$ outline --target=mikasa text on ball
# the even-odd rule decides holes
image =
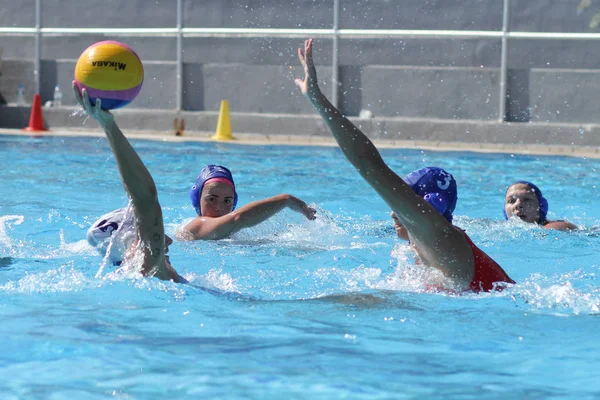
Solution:
[[[115,41],[103,41],[94,44],[87,48],[78,59],[75,69],[75,81],[80,92],[84,87],[89,95],[90,100],[93,106],[97,97],[102,99],[102,108],[108,110],[122,107],[130,103],[140,93],[144,77],[144,72],[142,63],[138,56],[132,48],[122,43]]]

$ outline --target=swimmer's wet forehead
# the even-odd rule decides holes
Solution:
[[[234,190],[232,186],[224,182],[210,182],[204,185],[203,192],[203,196],[229,197],[233,198],[234,194]]]
[[[506,195],[506,199],[515,198],[519,197],[520,198],[533,199],[537,200],[537,196],[535,193],[534,189],[525,184],[518,184],[513,186],[507,191]]]

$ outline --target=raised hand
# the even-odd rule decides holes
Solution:
[[[101,108],[101,99],[97,97],[96,101],[95,106],[92,106],[86,89],[84,88],[80,94],[79,90],[73,80],[72,85],[74,95],[77,101],[83,109],[89,116],[93,118],[103,127],[105,127],[114,122],[114,118],[111,113]]]
[[[289,200],[290,204],[290,209],[303,214],[307,219],[312,220],[316,220],[316,210],[308,205],[303,201],[291,195]]]
[[[309,39],[305,41],[304,51],[300,47],[298,50],[298,55],[300,62],[303,67],[305,75],[304,79],[296,78],[295,83],[303,94],[311,99],[320,94],[320,90],[318,86],[317,73],[313,62],[312,47],[313,40]]]

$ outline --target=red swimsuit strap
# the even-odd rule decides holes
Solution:
[[[475,292],[497,290],[502,290],[502,287],[497,288],[493,287],[495,282],[505,282],[513,284],[515,283],[500,266],[499,264],[483,251],[477,247],[466,233],[464,233],[466,239],[472,249],[475,263],[474,275],[469,288]]]

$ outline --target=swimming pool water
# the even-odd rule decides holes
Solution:
[[[600,161],[579,158],[399,150],[382,150],[383,157],[401,176],[424,165],[444,166],[457,179],[459,195],[455,221],[477,244],[500,263],[518,285],[501,293],[455,296],[423,291],[429,272],[413,266],[409,249],[394,236],[388,208],[334,147],[245,146],[232,144],[133,140],[133,144],[156,180],[168,234],[173,234],[182,221],[195,215],[187,193],[201,167],[208,162],[230,166],[239,190],[239,205],[287,191],[318,207],[318,220],[310,222],[289,211],[225,241],[174,243],[170,250],[172,264],[193,286],[115,274],[112,268],[101,269],[102,257],[84,241],[86,230],[101,214],[128,204],[113,157],[104,138],[81,138],[0,136],[1,193],[0,212],[0,367],[1,399],[199,398],[260,399],[543,398],[597,398],[600,394],[600,352],[597,339],[600,298],[600,233],[592,228],[600,225],[598,174]],[[586,228],[578,232],[556,232],[501,219],[505,186],[518,178],[536,182],[550,202],[549,218],[565,218]]]

